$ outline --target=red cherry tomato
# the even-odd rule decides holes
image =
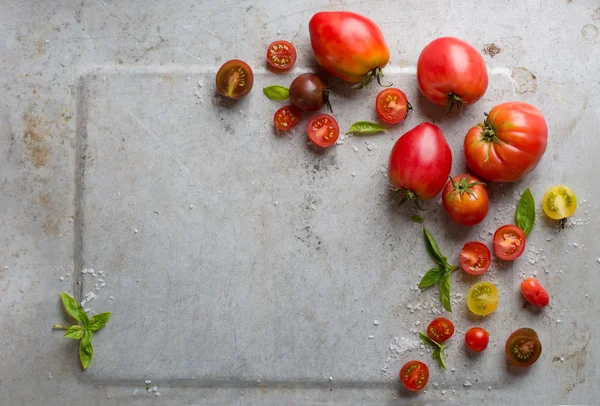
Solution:
[[[405,193],[408,198],[422,200],[431,200],[439,194],[449,176],[452,163],[452,154],[444,135],[436,125],[429,123],[422,123],[406,133],[397,140],[391,152],[388,167],[388,176],[392,185],[396,188]]]
[[[267,62],[273,67],[277,69],[284,70],[291,68],[294,64],[297,58],[297,53],[295,48],[290,42],[283,40],[278,40],[270,44],[267,50]]]
[[[336,12],[321,12],[314,14],[309,23],[309,32],[313,52],[318,63],[330,73],[344,80],[351,82],[360,82],[366,84],[376,77],[379,82],[381,71],[389,61],[390,54],[387,45],[379,28],[373,21],[359,14],[343,11]]]
[[[442,193],[442,200],[443,206],[451,219],[458,224],[468,226],[472,226],[477,224],[484,220],[487,215],[489,208],[489,197],[486,186],[477,178],[471,175],[463,174],[455,177],[447,183]]]
[[[464,149],[467,164],[471,171],[487,181],[496,182],[514,182],[519,180],[528,173],[535,169],[546,149],[548,132],[546,122],[540,111],[533,106],[523,102],[509,102],[495,106],[489,113],[484,122],[479,124],[468,131],[464,141]]]
[[[486,349],[489,341],[489,333],[483,328],[476,327],[468,330],[465,334],[465,344],[471,351],[476,352],[480,352]]]
[[[491,255],[490,251],[486,245],[477,241],[470,241],[465,244],[462,249],[460,255],[460,267],[466,272],[473,275],[482,275],[489,269],[491,261]]]
[[[300,119],[301,115],[300,110],[296,107],[292,105],[288,105],[281,108],[277,110],[274,116],[274,123],[277,129],[283,131],[287,131],[291,129],[297,125]]]
[[[380,118],[387,123],[392,124],[396,124],[402,122],[406,117],[408,113],[412,108],[405,94],[400,89],[394,88],[386,88],[377,95],[376,102],[376,110]]]
[[[404,386],[411,391],[418,391],[424,388],[428,381],[429,375],[429,371],[427,365],[421,362],[416,360],[412,360],[403,365],[400,371],[400,379]]]
[[[312,142],[321,147],[326,148],[334,144],[339,136],[339,127],[337,121],[331,116],[327,114],[320,114],[310,119],[306,127],[306,131],[309,138]]]
[[[234,99],[238,99],[244,96],[250,92],[253,86],[254,79],[252,70],[248,64],[240,60],[235,59],[225,62],[219,69],[216,76],[216,86],[219,92],[224,96]]]
[[[508,224],[502,226],[496,230],[493,237],[494,251],[499,258],[505,260],[513,260],[521,256],[524,251],[526,244],[526,238],[524,232],[517,226]]]
[[[523,295],[528,302],[534,306],[541,308],[547,306],[549,303],[549,295],[547,291],[542,287],[538,280],[530,276],[521,283],[521,290]]]
[[[469,44],[459,39],[451,37],[443,37],[432,41],[424,48],[419,57],[417,65],[417,76],[419,89],[426,98],[438,105],[449,105],[451,110],[456,104],[462,111],[463,104],[472,104],[476,102],[485,94],[488,84],[488,75],[485,63],[479,52]]]
[[[452,336],[454,332],[454,325],[449,319],[445,318],[435,318],[429,325],[427,329],[427,335],[433,340],[439,343],[444,342]]]

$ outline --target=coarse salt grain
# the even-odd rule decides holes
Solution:
[[[65,280],[64,276],[60,276],[59,278],[62,282],[63,281]]]
[[[374,319],[373,324],[377,326],[378,325],[380,324],[379,320],[375,320]]]
[[[368,339],[372,339],[375,337],[373,335],[369,335],[368,338]]]

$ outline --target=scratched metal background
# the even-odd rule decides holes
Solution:
[[[9,405],[226,404],[516,404],[523,399],[536,404],[594,404],[599,368],[597,315],[599,308],[598,168],[600,113],[600,2],[568,0],[546,2],[392,1],[299,1],[293,5],[255,1],[59,2],[2,0],[0,10],[0,236],[0,403]],[[462,298],[455,297],[453,318],[459,332],[450,344],[447,363],[456,371],[444,372],[430,362],[431,377],[427,392],[413,396],[400,388],[395,373],[406,359],[430,359],[418,346],[414,332],[434,317],[428,310],[409,311],[407,305],[437,303],[435,290],[418,293],[413,287],[430,263],[423,249],[419,227],[409,220],[415,209],[397,207],[386,189],[385,166],[391,145],[402,133],[426,119],[440,124],[454,152],[453,174],[465,169],[461,148],[464,132],[496,103],[513,99],[531,102],[544,112],[550,128],[549,147],[538,169],[516,185],[492,185],[492,210],[485,224],[471,230],[451,226],[437,202],[430,202],[424,218],[445,252],[453,259],[468,239],[490,240],[490,231],[513,218],[516,195],[529,186],[538,202],[547,186],[563,182],[575,188],[581,204],[570,226],[562,231],[541,216],[531,236],[527,253],[511,266],[496,263],[487,277],[501,289],[500,310],[483,320],[469,316]],[[306,23],[316,10],[351,9],[368,15],[381,25],[393,56],[386,77],[405,90],[416,109],[406,122],[388,133],[369,138],[351,137],[324,153],[307,146],[301,127],[282,137],[275,136],[270,121],[277,104],[264,98],[260,88],[271,83],[289,84],[295,74],[313,69]],[[420,98],[413,75],[417,56],[427,41],[442,35],[457,35],[483,51],[492,80],[486,98],[456,119]],[[94,339],[96,357],[87,373],[79,369],[75,344],[49,328],[64,318],[58,299],[61,290],[78,296],[93,290],[99,297],[86,305],[95,311],[113,311],[113,319]],[[237,103],[224,102],[214,94],[213,75],[222,62],[234,57],[248,61],[256,72],[255,91]],[[539,361],[527,371],[515,371],[504,364],[503,343],[510,332],[521,325],[537,328],[545,348]],[[371,104],[378,87],[352,93],[342,82],[332,81],[338,92],[331,99],[342,128],[359,119],[375,119]],[[267,43],[278,38],[290,39],[299,49],[299,62],[291,74],[275,75],[265,67],[264,54]],[[522,276],[536,273],[552,294],[551,306],[539,313],[522,309],[518,289]],[[460,335],[473,325],[484,325],[492,334],[490,348],[475,358],[464,351]],[[474,279],[455,274],[452,292],[464,294]],[[158,387],[161,397],[145,391],[146,378]],[[104,276],[81,275],[85,267],[104,271]]]

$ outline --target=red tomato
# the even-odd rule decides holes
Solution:
[[[277,129],[282,131],[286,131],[291,129],[297,125],[300,119],[301,112],[298,108],[292,105],[288,105],[281,108],[277,110],[274,116],[274,123]]]
[[[489,341],[489,333],[483,328],[476,327],[468,330],[465,334],[465,343],[467,347],[470,350],[474,352],[480,352],[486,349]]]
[[[267,50],[267,62],[273,67],[277,69],[284,70],[291,68],[294,64],[297,58],[297,53],[295,48],[290,42],[283,40],[278,40],[270,44]]]
[[[538,280],[532,277],[529,277],[522,282],[521,286],[521,290],[523,295],[528,302],[533,305],[540,308],[547,306],[549,303],[549,295],[547,291],[542,287]]]
[[[497,229],[493,236],[493,241],[495,254],[501,259],[506,260],[513,260],[521,256],[524,251],[526,244],[526,238],[522,229],[515,225],[507,224]]]
[[[465,244],[462,249],[460,255],[460,267],[466,272],[473,275],[482,275],[489,269],[491,261],[491,255],[490,251],[486,245],[477,241],[470,241]]]
[[[331,116],[327,114],[320,114],[311,118],[307,124],[306,131],[309,138],[312,142],[321,147],[326,148],[334,144],[339,136],[339,127],[337,121]]]
[[[328,72],[349,82],[361,82],[359,87],[367,84],[375,77],[378,81],[383,74],[381,70],[389,61],[390,54],[386,43],[380,30],[376,24],[366,17],[352,12],[339,11],[337,12],[319,12],[312,17],[309,23],[309,31],[313,52],[318,63]]]
[[[404,92],[396,88],[386,88],[377,95],[376,102],[376,110],[380,118],[387,123],[394,124],[402,122],[406,117],[408,113],[412,108]]]
[[[489,198],[486,186],[477,178],[471,175],[463,174],[455,177],[448,182],[443,190],[442,197],[443,206],[451,219],[458,224],[468,226],[472,226],[477,224],[484,220],[489,210]]]
[[[485,180],[495,182],[514,182],[519,180],[537,166],[546,149],[548,130],[544,116],[533,106],[523,102],[509,102],[495,106],[490,112],[484,122],[470,129],[466,135],[464,142],[464,148],[467,165],[472,171]]]
[[[430,200],[437,196],[442,189],[449,175],[452,163],[452,154],[444,135],[436,125],[429,123],[422,123],[406,133],[397,140],[391,152],[388,167],[388,176],[392,185],[400,191],[406,193],[406,198],[422,200]]]
[[[417,65],[417,76],[419,89],[426,98],[438,105],[449,105],[451,110],[455,104],[462,111],[463,104],[472,104],[478,101],[485,93],[488,85],[488,74],[484,60],[477,50],[467,43],[459,39],[451,37],[443,37],[432,41],[424,48],[419,57]]]
[[[216,76],[216,86],[219,92],[224,96],[234,99],[238,99],[244,96],[252,90],[254,79],[253,72],[249,65],[240,60],[235,59],[225,62],[219,69]]]
[[[427,365],[421,362],[416,360],[412,360],[403,365],[400,371],[400,379],[407,389],[411,391],[418,391],[424,388],[428,381],[429,375],[429,371]]]
[[[427,335],[433,340],[439,343],[444,342],[452,336],[454,332],[454,325],[449,319],[445,318],[435,318],[429,325],[427,329]]]

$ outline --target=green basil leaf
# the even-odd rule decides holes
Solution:
[[[432,359],[435,360],[439,359],[441,351],[439,348],[438,348],[434,350],[432,354]]]
[[[87,326],[90,331],[96,331],[102,328],[109,320],[111,316],[111,312],[107,312],[105,313],[100,313],[96,315],[93,316],[89,321],[89,325]]]
[[[68,338],[77,339],[82,339],[83,335],[83,327],[79,325],[73,325],[67,329],[66,333],[64,337]]]
[[[445,271],[442,267],[436,267],[431,269],[424,275],[418,286],[421,290],[422,289],[435,285],[440,279],[444,275]]]
[[[285,87],[277,85],[274,85],[263,88],[263,92],[265,96],[272,100],[279,101],[284,101],[289,99],[289,89]]]
[[[61,297],[64,309],[71,316],[84,325],[89,321],[87,314],[83,310],[78,302],[72,297],[65,292],[61,292]]]
[[[80,342],[79,353],[81,364],[84,370],[88,368],[92,360],[94,351],[92,344],[92,332],[87,329],[83,329],[83,336]]]
[[[529,234],[533,228],[535,221],[536,214],[535,213],[535,204],[533,196],[529,188],[527,188],[524,192],[521,197],[517,208],[516,217],[516,222],[519,227],[524,231],[525,235]]]
[[[367,121],[359,121],[352,124],[346,134],[354,133],[356,135],[360,135],[371,134],[379,132],[383,132],[387,131],[387,128],[375,123]]]
[[[445,348],[445,347],[441,347],[433,352],[432,357],[432,359],[437,360],[439,364],[443,369],[447,370],[447,367],[444,361],[444,359],[443,348]]]
[[[451,272],[447,272],[440,278],[439,289],[439,293],[440,301],[442,305],[447,311],[452,312],[451,306],[450,293],[450,282]]]
[[[436,241],[429,231],[425,227],[423,228],[424,234],[424,238],[427,252],[434,261],[439,265],[445,266],[446,262],[446,258],[442,254],[440,250]]]
[[[425,334],[421,332],[419,332],[419,336],[423,343],[435,349],[440,349],[441,347],[441,345],[435,341],[433,340]]]
[[[422,224],[424,221],[424,220],[421,216],[417,215],[415,215],[411,217],[411,220],[416,223]]]

